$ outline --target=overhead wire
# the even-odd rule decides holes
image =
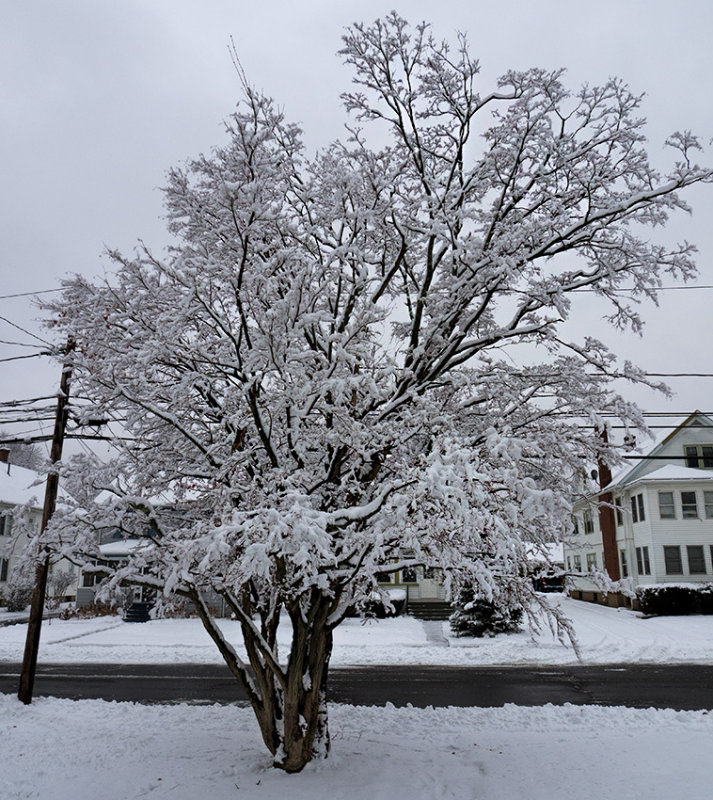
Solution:
[[[39,348],[43,345],[39,345],[30,343],[26,343],[4,340],[0,339],[0,344],[22,347],[28,347]]]
[[[32,292],[22,292],[4,295],[0,295],[0,300],[7,299],[30,296],[34,296],[38,295],[63,291],[63,287],[58,287],[56,288],[43,290],[39,290]]]
[[[0,319],[13,327],[30,336],[38,340],[51,347],[53,346],[51,342],[48,341],[17,324],[8,319],[7,317],[0,315]]]
[[[647,291],[655,291],[653,292],[664,291],[695,290],[700,289],[713,289],[713,285],[682,285],[678,286],[647,287]],[[622,292],[630,292],[637,291],[632,287],[622,287],[611,290],[615,293]],[[598,292],[593,288],[583,287],[581,288],[573,289],[572,292],[582,293],[583,292]]]
[[[45,356],[53,356],[56,354],[52,351],[42,351],[42,352],[24,355],[20,356],[6,357],[0,358],[0,363],[4,363],[9,362],[23,360]]]

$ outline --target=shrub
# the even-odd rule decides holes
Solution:
[[[644,614],[652,616],[667,615],[713,614],[713,584],[709,583],[697,586],[676,584],[639,587],[636,591],[640,609]]]
[[[63,609],[59,615],[61,619],[82,618],[89,618],[103,616],[111,616],[116,615],[120,612],[120,608],[115,604],[99,602],[95,602],[81,607],[67,608]]]
[[[24,611],[31,601],[33,590],[33,584],[23,580],[9,581],[4,591],[3,598],[8,611],[13,612]]]
[[[455,604],[455,610],[450,619],[450,627],[455,636],[471,636],[476,637],[493,636],[500,633],[511,633],[520,630],[523,613],[521,608],[516,606],[500,605],[482,598],[475,597],[472,588],[461,589]]]

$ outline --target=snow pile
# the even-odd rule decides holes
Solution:
[[[302,774],[289,776],[271,768],[250,709],[227,706],[141,706],[136,704],[38,699],[28,708],[9,695],[0,695],[0,733],[3,743],[3,800],[74,800],[98,796],[105,800],[133,800],[146,797],[185,800],[204,797],[214,800],[311,800],[327,796],[335,800],[430,800],[438,798],[505,800],[520,797],[530,800],[597,800],[609,796],[635,796],[654,800],[681,796],[689,800],[707,800],[710,796],[709,755],[713,746],[713,715],[705,712],[571,706],[526,708],[511,705],[494,709],[441,709],[330,707],[333,751],[329,761],[309,765]]]

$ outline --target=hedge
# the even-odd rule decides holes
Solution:
[[[637,587],[636,594],[640,609],[645,614],[654,616],[665,615],[713,614],[713,582],[699,585],[684,584],[668,584]]]

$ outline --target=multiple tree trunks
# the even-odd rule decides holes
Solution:
[[[246,691],[256,716],[265,745],[274,757],[274,765],[288,772],[299,772],[312,758],[327,758],[330,748],[326,695],[328,673],[333,643],[333,626],[326,624],[335,602],[326,597],[314,599],[306,619],[299,602],[294,602],[288,612],[292,630],[292,642],[287,663],[284,667],[279,664],[276,641],[279,618],[270,625],[268,619],[262,618],[262,630],[259,634],[255,625],[250,623],[251,615],[241,608],[244,617],[242,628],[249,664],[244,663],[224,637],[197,592],[192,597],[205,628],[220,650],[226,663]],[[233,597],[228,602],[234,606]]]

